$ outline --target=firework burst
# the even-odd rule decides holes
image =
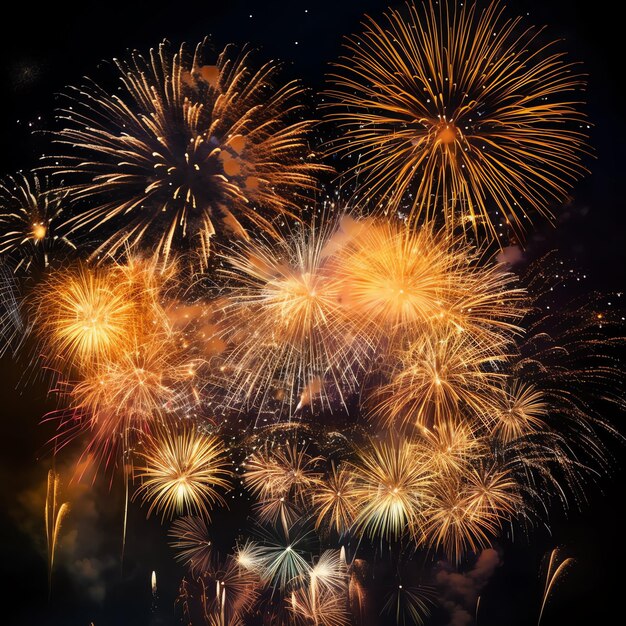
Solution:
[[[561,202],[584,169],[580,157],[586,150],[586,119],[577,107],[584,81],[574,64],[567,62],[554,43],[539,44],[541,30],[523,26],[521,18],[507,19],[497,1],[481,11],[474,3],[428,2],[421,6],[409,2],[404,10],[390,10],[380,22],[368,17],[362,34],[347,39],[347,55],[336,64],[328,94],[329,119],[336,121],[342,132],[332,151],[359,157],[349,171],[363,182],[359,185],[367,199],[382,197],[402,212],[406,203],[412,219],[432,217],[439,210],[448,226],[477,229],[481,221],[488,236],[498,237],[498,221],[503,221],[518,234],[524,231],[531,212],[551,217],[550,204]]]
[[[340,535],[345,534],[352,525],[357,513],[357,502],[354,495],[355,477],[348,467],[338,467],[333,463],[327,476],[317,481],[312,496],[312,500],[316,514],[316,529],[325,528],[333,529]]]
[[[205,571],[210,567],[213,550],[206,519],[195,516],[186,516],[175,520],[172,524],[168,534],[172,539],[169,545],[177,551],[176,559],[188,566],[192,573],[197,573]]]
[[[218,489],[229,490],[232,473],[228,468],[223,445],[216,437],[203,434],[191,428],[178,429],[158,429],[148,441],[141,455],[145,462],[145,466],[138,469],[137,478],[142,482],[134,497],[141,495],[143,501],[150,501],[147,517],[154,511],[161,512],[164,519],[186,511],[193,512],[209,517],[209,510],[217,504],[225,507],[225,502]]]
[[[146,244],[166,259],[176,245],[184,245],[198,255],[196,266],[206,267],[213,235],[231,233],[246,238],[246,226],[273,233],[272,217],[291,215],[302,192],[315,187],[314,175],[324,167],[309,162],[306,136],[313,122],[289,120],[301,109],[297,101],[303,90],[296,82],[275,88],[276,65],[269,62],[257,70],[252,69],[249,51],[236,55],[227,47],[218,57],[215,65],[208,64],[205,41],[191,49],[184,44],[177,51],[165,41],[146,58],[135,51],[128,60],[115,60],[115,66],[122,85],[114,96],[92,81],[71,91],[68,106],[58,114],[66,127],[54,134],[61,153],[53,159],[61,164],[50,167],[67,178],[72,201],[81,209],[68,221],[72,231],[101,230],[108,224],[116,228],[97,249],[115,255],[127,245]]]
[[[355,370],[359,367],[360,344],[367,344],[367,337],[357,340],[348,327],[345,309],[340,301],[337,283],[328,271],[330,234],[333,230],[323,225],[314,224],[302,228],[292,236],[273,242],[253,241],[226,255],[226,269],[221,273],[231,283],[223,310],[228,321],[224,333],[224,340],[234,345],[223,364],[234,399],[244,400],[261,406],[273,400],[286,405],[291,412],[318,401],[327,403],[326,387],[330,386],[340,393],[356,386]]]
[[[358,453],[358,459],[354,466],[356,486],[354,492],[357,503],[356,531],[370,536],[390,539],[397,538],[407,533],[418,542],[422,539],[421,527],[424,517],[424,512],[428,505],[433,476],[428,463],[428,459],[412,446],[409,440],[394,436],[389,441],[372,442],[369,448]]]
[[[59,227],[67,200],[67,190],[51,188],[47,178],[41,178],[34,174],[18,174],[0,181],[0,254],[8,256],[15,272],[47,269],[50,263],[55,260],[61,260],[70,252],[76,249],[75,245],[69,240],[63,229]]]

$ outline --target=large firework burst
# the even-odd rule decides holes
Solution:
[[[341,302],[337,281],[330,272],[328,248],[332,231],[324,223],[298,228],[296,233],[273,243],[264,241],[250,242],[224,256],[227,264],[221,272],[230,283],[225,298],[224,310],[227,320],[223,336],[233,347],[226,357],[224,366],[234,398],[262,405],[273,399],[293,412],[304,405],[327,400],[326,387],[334,388],[340,395],[356,385],[355,373],[363,356],[362,347],[370,342],[366,334],[356,338],[350,331],[345,309]]]
[[[208,64],[205,41],[191,49],[184,44],[176,51],[165,41],[146,58],[135,51],[128,60],[114,61],[122,86],[114,96],[93,81],[71,91],[68,104],[59,114],[66,126],[54,135],[61,154],[53,156],[58,165],[49,167],[68,178],[68,189],[79,210],[70,221],[72,231],[88,229],[105,233],[105,240],[97,249],[116,254],[128,244],[149,244],[166,259],[175,245],[182,243],[198,254],[197,265],[205,267],[213,234],[230,231],[246,238],[245,227],[252,226],[273,234],[272,217],[290,215],[300,194],[315,186],[314,176],[322,167],[309,162],[306,137],[312,122],[290,120],[300,107],[297,101],[303,90],[295,81],[275,88],[276,64],[267,63],[254,71],[248,50],[236,55],[227,47],[218,57],[215,65]]]
[[[576,108],[584,82],[577,70],[552,43],[540,44],[540,30],[522,26],[522,18],[507,19],[497,1],[481,12],[474,3],[458,6],[447,0],[436,3],[430,1],[421,6],[409,2],[404,10],[390,10],[380,22],[367,17],[362,34],[347,39],[347,55],[336,64],[328,94],[329,119],[335,120],[343,131],[332,150],[358,158],[350,171],[359,178],[365,198],[387,198],[392,207],[402,211],[407,204],[412,218],[429,217],[439,210],[450,227],[484,224],[487,235],[497,237],[501,224],[523,233],[531,212],[551,217],[550,204],[562,201],[571,185],[584,170],[580,155],[585,151],[586,117]]]

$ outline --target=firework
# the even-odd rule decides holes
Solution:
[[[390,539],[399,537],[407,533],[419,542],[421,538],[421,527],[430,497],[429,493],[433,479],[427,458],[412,446],[409,440],[398,437],[393,437],[387,441],[377,442],[372,441],[368,449],[358,452],[358,460],[353,467],[356,484],[354,494],[357,504],[356,531],[370,536]]]
[[[452,331],[465,332],[496,350],[512,334],[518,331],[515,323],[524,312],[520,304],[522,292],[515,284],[515,278],[500,265],[485,261],[482,254],[470,248],[459,238],[443,232],[435,233],[429,227],[411,228],[399,221],[384,221],[369,219],[353,220],[346,216],[341,221],[341,245],[336,245],[331,263],[340,288],[342,303],[356,322],[355,335],[365,332],[378,338],[374,343],[379,349],[381,342],[389,342],[396,335],[402,339],[430,330],[431,325],[440,332]]]
[[[114,230],[97,249],[115,255],[127,245],[146,244],[166,259],[176,246],[185,245],[196,254],[199,267],[206,267],[211,239],[215,234],[233,233],[246,238],[245,226],[273,233],[272,217],[291,215],[302,192],[315,187],[314,175],[324,167],[309,162],[306,136],[313,122],[290,120],[301,109],[297,102],[303,90],[295,81],[276,88],[277,65],[268,63],[253,71],[249,51],[234,55],[231,48],[224,49],[213,66],[207,63],[207,47],[204,41],[191,50],[185,43],[176,51],[165,41],[146,58],[135,51],[128,60],[114,61],[121,85],[114,96],[92,81],[71,91],[68,105],[58,113],[66,126],[54,135],[61,154],[52,157],[61,164],[50,167],[68,179],[68,188],[73,201],[82,208],[68,221],[72,231],[99,230],[110,224]],[[268,218],[256,211],[262,205]]]
[[[317,516],[315,529],[325,526],[336,531],[340,535],[345,534],[352,525],[357,513],[357,503],[354,495],[355,477],[349,468],[336,466],[332,462],[329,474],[317,481],[312,497],[312,502]]]
[[[254,541],[248,540],[236,548],[234,558],[240,568],[241,567],[260,576],[261,576],[264,571],[264,549]]]
[[[339,592],[344,591],[347,584],[347,570],[345,562],[342,558],[339,550],[326,550],[320,556],[310,571],[310,586],[313,588],[327,590],[333,592]]]
[[[584,170],[580,157],[586,150],[585,116],[577,108],[584,79],[552,42],[543,46],[538,42],[540,30],[522,25],[522,18],[507,19],[497,1],[481,11],[472,3],[459,7],[451,2],[430,2],[420,6],[408,2],[406,10],[390,10],[380,22],[368,17],[362,34],[347,39],[347,55],[336,64],[328,94],[329,119],[336,121],[342,131],[332,150],[341,154],[360,156],[349,170],[358,181],[366,199],[385,197],[383,204],[404,212],[406,203],[412,219],[432,217],[438,209],[450,227],[484,224],[488,236],[497,237],[499,220],[521,234],[532,211],[550,217],[549,203],[562,201],[574,181]]]
[[[212,552],[212,543],[209,537],[209,530],[206,520],[200,517],[192,516],[185,516],[174,521],[168,533],[173,540],[169,544],[177,551],[176,559],[188,566],[192,574],[208,570],[211,562]]]
[[[191,577],[183,579],[178,600],[182,601],[184,614],[190,623],[211,626],[241,626],[247,613],[251,610],[255,603],[258,595],[255,578],[245,570],[241,570],[233,560],[229,558],[224,564],[208,570],[196,578]]]
[[[135,496],[142,495],[142,501],[151,501],[147,514],[148,518],[153,510],[161,512],[164,519],[181,513],[185,510],[209,517],[209,511],[216,503],[225,506],[225,501],[217,489],[229,489],[232,472],[228,468],[223,445],[216,437],[207,435],[190,428],[180,429],[159,429],[155,435],[150,438],[142,455],[146,466],[139,468],[137,476],[142,483]]]
[[[429,546],[442,547],[446,555],[458,563],[464,553],[468,550],[475,552],[490,545],[490,538],[496,536],[503,522],[515,514],[519,505],[517,485],[507,470],[489,469],[473,469],[458,477],[447,480],[435,481],[432,493],[433,497],[426,515],[426,522],[423,527]]]
[[[58,493],[60,478],[52,469],[48,473],[46,500],[44,513],[45,517],[47,546],[48,552],[48,579],[49,595],[51,591],[52,572],[54,564],[54,559],[60,531],[64,519],[69,511],[69,504],[66,502],[59,505],[58,500]]]
[[[336,282],[328,272],[329,257],[327,247],[332,229],[327,225],[314,223],[275,243],[256,241],[243,245],[225,256],[226,268],[221,272],[230,285],[224,309],[228,321],[223,338],[233,346],[223,366],[228,375],[234,398],[263,406],[271,400],[279,400],[279,405],[286,404],[290,412],[317,401],[327,402],[326,386],[330,386],[340,393],[355,388],[356,380],[354,372],[359,360],[359,351],[346,324],[346,317]]]
[[[91,269],[80,265],[77,269],[55,273],[49,277],[40,291],[37,329],[46,346],[46,352],[51,355],[53,360],[74,363],[81,367],[116,357],[128,350],[134,341],[138,314],[136,302],[120,284],[119,273],[106,269]]]
[[[534,432],[545,430],[545,418],[548,412],[548,406],[542,393],[529,384],[514,379],[510,390],[506,390],[502,397],[502,405],[496,413],[495,423],[492,428],[492,435],[506,444]]]
[[[304,557],[304,544],[308,534],[293,526],[287,529],[282,528],[266,530],[261,530],[261,539],[259,546],[262,555],[263,571],[262,578],[273,586],[285,591],[290,585],[305,580],[312,568]]]
[[[379,392],[381,399],[376,409],[389,424],[431,426],[462,415],[464,410],[487,422],[491,420],[495,404],[501,392],[501,384],[506,376],[494,366],[506,361],[506,354],[494,354],[489,344],[478,343],[467,333],[453,331],[441,335],[434,332],[421,336],[402,356],[403,367],[387,386]]]
[[[394,586],[393,590],[388,595],[387,599],[383,608],[383,612],[394,616],[396,624],[403,626],[407,624],[415,626],[422,626],[425,620],[430,614],[429,604],[432,603],[432,592],[429,588],[413,587],[407,586],[401,583]]]
[[[168,333],[157,333],[142,341],[136,340],[129,349],[119,354],[115,360],[107,361],[84,372],[83,379],[71,385],[64,393],[69,399],[69,409],[61,414],[60,434],[55,438],[60,442],[66,442],[83,433],[89,437],[84,451],[109,468],[117,459],[117,452],[129,453],[145,435],[172,415],[188,411],[195,406],[194,381],[195,372],[194,365],[181,350],[175,336]]]
[[[288,608],[296,624],[304,626],[346,626],[351,623],[343,598],[332,592],[324,591],[316,595],[312,595],[310,590],[300,589],[293,592],[287,603]]]
[[[40,179],[36,174],[25,175],[19,174],[0,182],[0,254],[8,256],[15,272],[22,270],[27,273],[35,269],[44,271],[57,256],[61,258],[77,248],[58,227],[66,201],[67,191],[51,188],[47,178]]]
[[[20,344],[26,330],[22,314],[22,301],[20,294],[18,281],[10,269],[6,266],[4,262],[0,261],[0,358],[6,353],[15,353]]]
[[[430,465],[436,475],[440,476],[461,475],[485,454],[486,442],[482,440],[476,431],[476,425],[466,420],[449,419],[435,424],[432,429],[424,428],[418,431],[420,436],[413,444],[423,450],[429,460]]]

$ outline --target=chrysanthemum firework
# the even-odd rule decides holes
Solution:
[[[169,545],[177,551],[176,559],[188,566],[192,573],[200,573],[209,569],[213,552],[213,546],[209,534],[207,522],[204,518],[196,516],[185,516],[173,521],[168,534],[172,539]]]
[[[427,543],[435,548],[442,547],[445,553],[450,559],[458,561],[469,550],[476,552],[482,548],[488,547],[501,528],[502,524],[517,513],[520,505],[518,486],[511,474],[506,470],[478,468],[470,470],[459,476],[433,482],[432,498],[423,527]]]
[[[441,334],[432,331],[418,338],[402,355],[402,366],[390,383],[378,391],[376,411],[386,422],[397,426],[416,425],[429,427],[451,420],[467,418],[490,422],[498,404],[506,376],[497,366],[505,363],[507,354],[493,354],[488,344],[480,344],[467,333],[454,331]]]
[[[276,242],[252,241],[225,255],[226,266],[221,273],[230,282],[225,296],[224,312],[227,319],[222,338],[232,346],[226,355],[223,366],[226,382],[233,400],[262,406],[274,403],[293,412],[307,404],[327,403],[329,386],[341,398],[342,394],[355,388],[357,381],[356,375],[363,353],[362,346],[368,342],[368,336],[355,337],[350,331],[336,280],[329,272],[328,247],[332,230],[325,224],[311,224]]]
[[[122,264],[112,264],[95,267],[84,265],[61,269],[49,275],[38,289],[33,297],[35,330],[41,339],[46,360],[83,369],[122,358],[123,354],[131,351],[149,335],[154,334],[164,337],[172,334],[172,329],[163,306],[167,290],[175,273],[174,264],[163,266],[153,260],[130,257]]]
[[[356,532],[371,537],[391,540],[407,535],[419,542],[422,540],[422,526],[425,512],[429,504],[431,484],[436,478],[431,470],[427,457],[414,447],[409,440],[402,437],[392,436],[388,440],[380,442],[373,441],[369,447],[359,452],[357,460],[353,466],[356,485],[353,492],[357,503],[357,514],[354,526]]]
[[[162,513],[163,519],[185,512],[209,516],[209,509],[218,504],[224,506],[225,502],[218,489],[227,490],[230,486],[229,478],[232,474],[229,468],[222,442],[214,436],[204,434],[189,426],[179,428],[171,427],[156,428],[144,444],[144,449],[140,454],[144,462],[143,466],[137,469],[137,478],[141,482],[135,496],[142,495],[142,501],[149,501],[148,518],[153,510]]]
[[[348,467],[343,466],[339,467],[332,463],[327,476],[322,477],[317,481],[313,490],[312,501],[316,516],[315,529],[333,530],[341,535],[350,529],[355,519],[357,512],[357,500],[354,493],[355,477]]]
[[[67,200],[68,190],[53,188],[47,178],[42,178],[35,174],[17,174],[0,181],[0,254],[8,259],[15,272],[19,271],[44,270],[53,260],[60,261],[70,252],[76,248],[60,225]]]
[[[409,2],[404,9],[390,10],[380,21],[367,17],[362,34],[347,38],[346,54],[335,66],[327,94],[330,119],[336,121],[342,131],[332,150],[357,159],[350,171],[358,180],[365,199],[386,198],[382,206],[409,212],[413,220],[439,213],[450,227],[477,227],[480,220],[488,237],[497,237],[505,224],[518,233],[524,232],[531,212],[551,217],[550,205],[562,201],[572,184],[584,170],[580,157],[586,150],[586,119],[577,106],[585,81],[577,69],[553,43],[541,44],[540,29],[524,27],[522,18],[509,19],[496,1],[481,11],[473,2],[459,6],[448,0],[417,5]]]
[[[260,521],[276,523],[280,520],[285,531],[300,517],[304,505],[310,501],[312,488],[317,482],[320,476],[315,467],[323,459],[309,455],[305,446],[288,443],[272,447],[266,446],[252,454],[245,464],[244,484],[259,498],[254,508]]]
[[[297,197],[316,186],[314,176],[323,168],[311,162],[306,138],[313,122],[292,120],[300,112],[299,97],[304,89],[295,81],[276,87],[277,65],[270,62],[254,70],[250,52],[225,49],[211,65],[205,41],[192,48],[184,44],[177,51],[165,41],[145,57],[135,51],[128,60],[115,60],[114,65],[122,85],[114,94],[92,81],[70,91],[68,104],[58,113],[65,127],[54,134],[59,149],[50,168],[65,177],[77,212],[69,221],[72,231],[86,230],[104,233],[104,240],[96,252],[105,250],[114,255],[126,245],[145,244],[166,258],[180,244],[197,253],[197,266],[206,267],[211,238],[217,233],[234,233],[245,238],[247,226],[273,234],[273,217],[283,219],[297,209]]]
[[[333,254],[330,263],[340,290],[342,304],[348,311],[356,334],[363,333],[379,348],[381,341],[389,343],[397,334],[405,343],[417,335],[434,332],[463,331],[495,350],[516,331],[516,323],[523,313],[522,298],[523,292],[515,283],[515,277],[500,264],[494,263],[459,238],[443,232],[435,232],[431,227],[411,228],[399,220],[353,219],[346,216],[340,220],[340,228],[331,241]]]

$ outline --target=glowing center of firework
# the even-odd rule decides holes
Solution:
[[[42,224],[34,224],[32,230],[32,235],[34,239],[38,240],[42,240],[46,235],[47,231],[46,227]]]
[[[456,141],[457,137],[457,131],[456,127],[451,123],[443,122],[438,125],[437,134],[436,136],[438,141],[446,145],[452,144]]]
[[[176,497],[178,506],[180,510],[187,499],[188,493],[188,489],[187,478],[184,474],[177,479]]]

